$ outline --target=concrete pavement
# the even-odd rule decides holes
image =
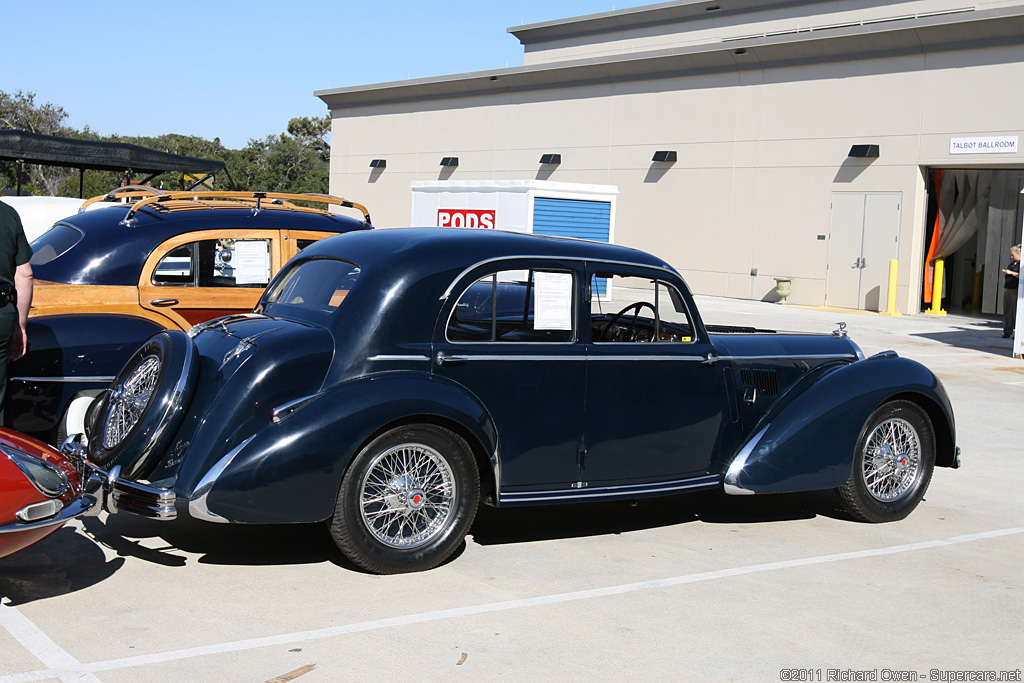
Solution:
[[[629,503],[481,511],[463,551],[439,569],[419,574],[384,577],[365,575],[347,566],[322,527],[242,527],[185,521],[162,523],[122,515],[78,521],[21,555],[0,562],[0,683],[28,681],[335,681],[420,680],[669,681],[873,680],[951,680],[953,671],[1019,672],[1024,660],[1024,361],[1014,360],[997,324],[964,318],[897,317],[815,310],[698,296],[705,322],[829,333],[840,319],[868,355],[888,348],[922,362],[939,374],[953,401],[964,465],[960,470],[937,469],[924,503],[906,520],[888,525],[857,524],[839,511],[830,493],[732,498],[714,492]]]

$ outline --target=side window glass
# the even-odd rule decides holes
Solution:
[[[483,277],[468,287],[461,295],[452,312],[447,328],[447,339],[454,342],[571,342],[575,337],[573,328],[575,295],[574,278],[571,272],[538,270],[505,270]]]
[[[195,243],[190,243],[174,248],[160,260],[155,269],[152,278],[153,284],[158,285],[181,286],[195,286],[193,254],[195,250]]]
[[[269,283],[271,272],[270,239],[239,239],[223,238],[196,242],[197,258],[197,282],[199,287],[223,287],[264,288]]]
[[[312,244],[313,244],[318,240],[310,239],[298,239],[296,241],[297,251],[301,251]]]
[[[693,330],[681,296],[675,287],[664,281],[656,279],[611,273],[597,273],[591,280],[591,320],[590,324],[591,340],[596,343],[651,342],[688,343],[693,341]]]

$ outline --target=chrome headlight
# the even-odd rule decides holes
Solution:
[[[52,498],[57,498],[64,494],[70,486],[70,482],[65,472],[53,463],[37,457],[29,453],[6,444],[0,444],[0,451],[17,466],[40,493]]]

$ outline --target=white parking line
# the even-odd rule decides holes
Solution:
[[[75,681],[93,683],[100,683],[99,679],[85,670],[81,663],[47,636],[33,623],[15,608],[8,605],[6,599],[0,602],[0,625],[6,630],[27,650],[49,668],[44,676],[36,677],[27,680],[37,680],[41,678],[57,678],[65,682]]]
[[[767,563],[614,586],[434,611],[333,627],[176,650],[85,664],[81,664],[47,637],[15,608],[8,605],[0,605],[0,623],[23,646],[51,669],[0,677],[0,683],[24,683],[58,677],[63,681],[98,681],[92,673],[115,670],[211,655],[306,642],[349,634],[502,611],[592,599],[751,574],[924,550],[1024,533],[1024,527],[1013,527],[994,531],[868,550]]]

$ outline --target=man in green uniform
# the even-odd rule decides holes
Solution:
[[[26,323],[32,299],[33,283],[31,266],[29,260],[32,254],[19,215],[12,207],[0,201],[0,424],[3,424],[3,401],[6,395],[8,362],[23,357],[27,349]]]

